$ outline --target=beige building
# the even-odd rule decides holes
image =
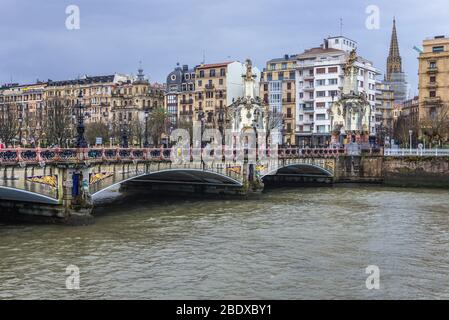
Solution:
[[[419,122],[427,118],[436,116],[443,105],[449,106],[449,37],[438,36],[423,41],[423,51],[419,57]]]
[[[0,88],[0,116],[5,116],[6,118],[8,112],[12,112],[12,120],[17,122],[17,130],[16,137],[13,138],[18,144],[21,140],[23,144],[35,144],[41,139],[43,132],[43,122],[46,117],[44,98],[44,91],[47,85],[48,84],[39,82],[35,84],[21,85],[15,84],[7,85]]]
[[[291,56],[287,54],[282,58],[272,59],[268,61],[264,69],[261,77],[260,96],[263,98],[264,102],[269,104],[271,114],[277,113],[280,114],[280,124],[283,135],[283,143],[291,145],[296,145],[295,133],[296,123],[296,87],[295,82],[296,60],[296,56]]]

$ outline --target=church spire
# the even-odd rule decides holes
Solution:
[[[396,20],[394,17],[393,22],[393,26],[391,39],[388,59],[387,60],[387,67],[386,80],[389,81],[391,80],[391,74],[394,73],[401,73],[402,71],[402,60],[399,52],[399,48],[397,36],[396,25]]]

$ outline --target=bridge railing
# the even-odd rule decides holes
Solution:
[[[202,161],[206,159],[237,161],[250,156],[259,159],[263,157],[268,158],[278,158],[282,159],[318,157],[322,158],[337,157],[346,154],[344,149],[329,148],[313,149],[289,148],[283,148],[275,150],[268,149],[260,150],[253,148],[247,148],[240,150],[232,149],[224,146],[216,149],[204,148],[191,148],[180,150],[176,150],[173,148],[88,148],[84,149],[64,148],[43,148],[29,149],[25,148],[5,149],[0,149],[0,164],[6,165],[25,164],[67,163],[83,163],[87,162],[92,163],[138,161],[170,161],[176,155],[181,154],[184,161]]]
[[[449,149],[385,149],[384,152],[384,156],[396,156],[400,157],[407,156],[430,157],[448,157],[449,155]]]

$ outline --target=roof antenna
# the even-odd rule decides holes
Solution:
[[[205,60],[206,58],[205,54],[205,50],[203,50],[203,59],[202,64],[205,64]]]

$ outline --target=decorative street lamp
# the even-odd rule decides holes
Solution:
[[[125,149],[129,148],[129,146],[127,132],[126,126],[123,125],[124,121],[121,121],[120,125],[121,137],[121,148],[125,148]]]
[[[149,147],[148,134],[148,124],[149,112],[147,108],[144,113],[145,121],[145,133],[144,148],[148,148]]]
[[[199,120],[201,125],[200,128],[200,147],[202,150],[203,146],[203,142],[202,140],[204,128],[205,115],[202,109],[202,107],[199,108],[198,117],[198,122]]]
[[[413,130],[409,130],[410,142],[410,152],[412,152],[412,138]]]
[[[22,114],[19,114],[19,120],[18,118],[19,126],[19,146],[22,146],[22,136],[23,134],[22,129],[23,131],[22,127],[23,121]]]
[[[83,97],[82,89],[80,87],[77,104],[76,106],[78,114],[77,115],[77,127],[76,148],[87,148],[87,143],[84,135],[85,131],[84,118],[84,106],[82,101]]]

